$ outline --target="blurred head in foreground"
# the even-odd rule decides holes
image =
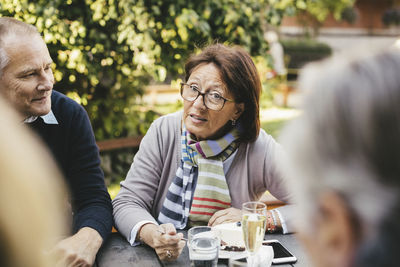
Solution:
[[[304,70],[300,79],[300,88],[310,91],[305,101],[304,114],[285,129],[282,136],[282,142],[288,152],[289,158],[284,161],[291,187],[300,206],[298,216],[303,219],[299,231],[299,235],[309,251],[315,266],[360,266],[399,266],[397,254],[400,250],[400,76],[400,51],[394,50],[362,56],[352,56],[334,58],[324,62],[311,65]]]
[[[62,213],[63,198],[65,194],[63,185],[60,180],[60,175],[48,154],[39,144],[22,123],[18,123],[17,114],[0,98],[0,207],[0,266],[5,267],[50,267],[55,266],[53,260],[45,253],[61,235],[65,234],[64,230],[65,220]]]

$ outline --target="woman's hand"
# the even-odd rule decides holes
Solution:
[[[173,261],[177,259],[181,253],[184,247],[186,242],[182,240],[183,236],[183,233],[177,233],[175,228],[173,224],[167,223],[169,224],[163,224],[159,226],[154,224],[147,224],[143,225],[139,232],[138,237],[139,235],[140,239],[153,248],[160,259],[161,260]]]
[[[213,216],[209,219],[208,226],[213,226],[224,223],[229,223],[241,221],[242,217],[241,211],[240,209],[232,208],[233,207],[215,212]]]

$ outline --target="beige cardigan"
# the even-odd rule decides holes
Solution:
[[[113,202],[115,226],[129,241],[132,228],[139,222],[147,220],[155,222],[162,206],[169,186],[174,178],[181,159],[181,127],[182,111],[164,116],[154,121],[143,139],[125,180],[121,184],[121,189]],[[283,179],[276,169],[275,162],[277,150],[281,149],[272,137],[261,130],[259,136],[255,142],[249,143],[243,143],[239,146],[236,154],[226,175],[227,182],[231,196],[232,206],[240,209],[243,202],[258,200],[267,189],[277,199],[287,202],[290,197],[285,188]],[[279,209],[280,213],[288,228],[291,233],[291,205]]]

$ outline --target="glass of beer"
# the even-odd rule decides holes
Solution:
[[[242,228],[246,249],[248,253],[248,266],[253,267],[258,265],[255,261],[257,259],[255,256],[260,248],[265,235],[266,225],[267,206],[261,202],[247,202],[242,204]]]

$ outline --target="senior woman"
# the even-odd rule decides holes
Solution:
[[[334,267],[346,267],[399,266],[400,236],[400,107],[400,50],[375,53],[369,51],[362,56],[339,57],[308,67],[300,77],[300,87],[312,91],[305,102],[304,115],[284,131],[283,142],[290,160],[283,160],[288,166],[291,188],[297,200],[300,223],[299,234],[310,254],[315,266]]]
[[[259,98],[261,87],[259,76],[251,57],[241,48],[214,44],[204,49],[202,53],[192,56],[185,65],[186,76],[180,92],[184,102],[183,111],[161,117],[152,124],[142,141],[138,152],[117,197],[113,200],[115,225],[133,246],[138,242],[143,242],[154,248],[160,259],[172,260],[178,257],[185,243],[181,240],[182,234],[176,234],[176,229],[183,229],[195,225],[213,225],[241,220],[240,209],[243,202],[258,200],[268,189],[278,200],[287,201],[289,197],[274,161],[279,148],[273,138],[260,129],[259,114]],[[289,232],[290,218],[284,215],[290,207],[285,207],[278,211],[268,211],[269,224],[272,231],[282,226]]]

